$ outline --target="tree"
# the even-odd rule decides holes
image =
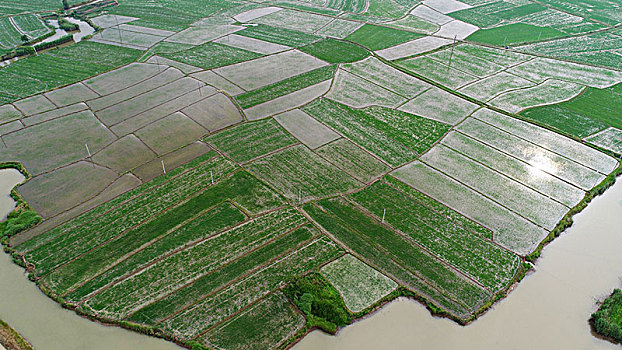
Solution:
[[[28,35],[24,34],[21,36],[21,40],[24,42],[28,42],[29,40],[29,39]]]
[[[68,0],[62,0],[63,8],[66,10],[68,10],[70,7],[68,3]]]

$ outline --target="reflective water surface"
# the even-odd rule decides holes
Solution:
[[[469,326],[461,327],[449,320],[431,317],[428,311],[418,303],[407,299],[399,299],[389,304],[373,315],[341,330],[337,336],[330,336],[318,331],[312,332],[293,348],[297,350],[320,349],[410,349],[458,349],[462,350],[537,349],[591,350],[598,349],[619,349],[619,345],[614,345],[592,336],[587,320],[597,307],[597,300],[605,298],[614,288],[622,286],[622,178],[603,195],[593,200],[584,211],[574,217],[575,224],[546,248],[536,265],[536,272],[527,276],[508,297],[496,305],[493,309]]]
[[[177,350],[182,349],[172,343],[125,330],[117,327],[104,326],[78,316],[73,312],[62,308],[52,300],[48,298],[31,282],[26,277],[22,268],[12,263],[8,255],[0,251],[0,318],[8,323],[19,332],[38,350]],[[14,207],[14,202],[8,194],[13,187],[24,179],[20,173],[12,169],[0,171],[0,217],[4,218]]]

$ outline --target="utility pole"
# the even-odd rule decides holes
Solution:
[[[163,158],[161,161],[163,172],[163,174],[166,174],[166,170]]]
[[[88,158],[91,160],[93,168],[95,168],[95,167],[92,157],[90,150],[88,146],[89,145],[85,143],[86,151],[87,149]]]

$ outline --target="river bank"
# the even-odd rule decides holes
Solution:
[[[374,314],[341,330],[336,337],[316,331],[311,333],[292,348],[297,350],[318,349],[432,349],[521,349],[530,348],[580,350],[597,349],[617,349],[617,346],[592,335],[588,320],[597,307],[597,303],[608,295],[613,288],[621,286],[622,260],[619,249],[622,245],[622,180],[618,182],[601,196],[595,198],[585,210],[574,217],[574,225],[546,247],[535,265],[535,272],[530,273],[510,294],[474,323],[463,328],[450,320],[432,317],[422,305],[409,299],[401,298],[392,302]]]

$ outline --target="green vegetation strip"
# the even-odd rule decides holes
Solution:
[[[240,94],[235,97],[242,108],[246,109],[291,93],[333,78],[337,67],[336,65],[327,66],[307,72],[255,90]]]
[[[330,126],[361,146],[392,165],[396,166],[412,160],[428,149],[449,130],[450,126],[436,121],[384,107],[375,106],[357,109],[323,98],[304,107],[303,110],[322,122]]]
[[[293,144],[297,143],[297,140],[291,135],[273,119],[268,119],[255,122],[246,123],[226,130],[208,137],[205,140],[216,147],[237,162],[243,163],[263,155]]]
[[[506,46],[532,42],[560,37],[567,35],[567,34],[555,29],[547,27],[540,27],[528,24],[520,23],[513,23],[508,25],[487,29],[481,29],[469,36],[466,40],[489,44],[499,46]]]
[[[387,48],[398,45],[402,43],[416,39],[424,36],[423,34],[415,33],[392,28],[375,25],[365,24],[347,37],[346,40],[354,42],[366,47],[373,51],[381,50]]]
[[[316,57],[329,63],[347,63],[359,61],[369,56],[369,52],[360,46],[349,42],[331,38],[327,38],[323,40],[301,48],[299,50]]]
[[[311,44],[313,42],[321,39],[322,37],[297,31],[288,29],[269,26],[268,25],[259,24],[259,25],[250,27],[240,31],[236,32],[236,34],[274,43],[294,47],[298,47]]]
[[[189,49],[176,52],[164,53],[160,56],[205,69],[211,69],[242,62],[261,57],[263,56],[257,53],[213,42],[209,42],[202,45],[193,47]]]
[[[5,322],[0,319],[0,347],[2,347],[11,350],[34,350],[32,346],[16,331]]]

